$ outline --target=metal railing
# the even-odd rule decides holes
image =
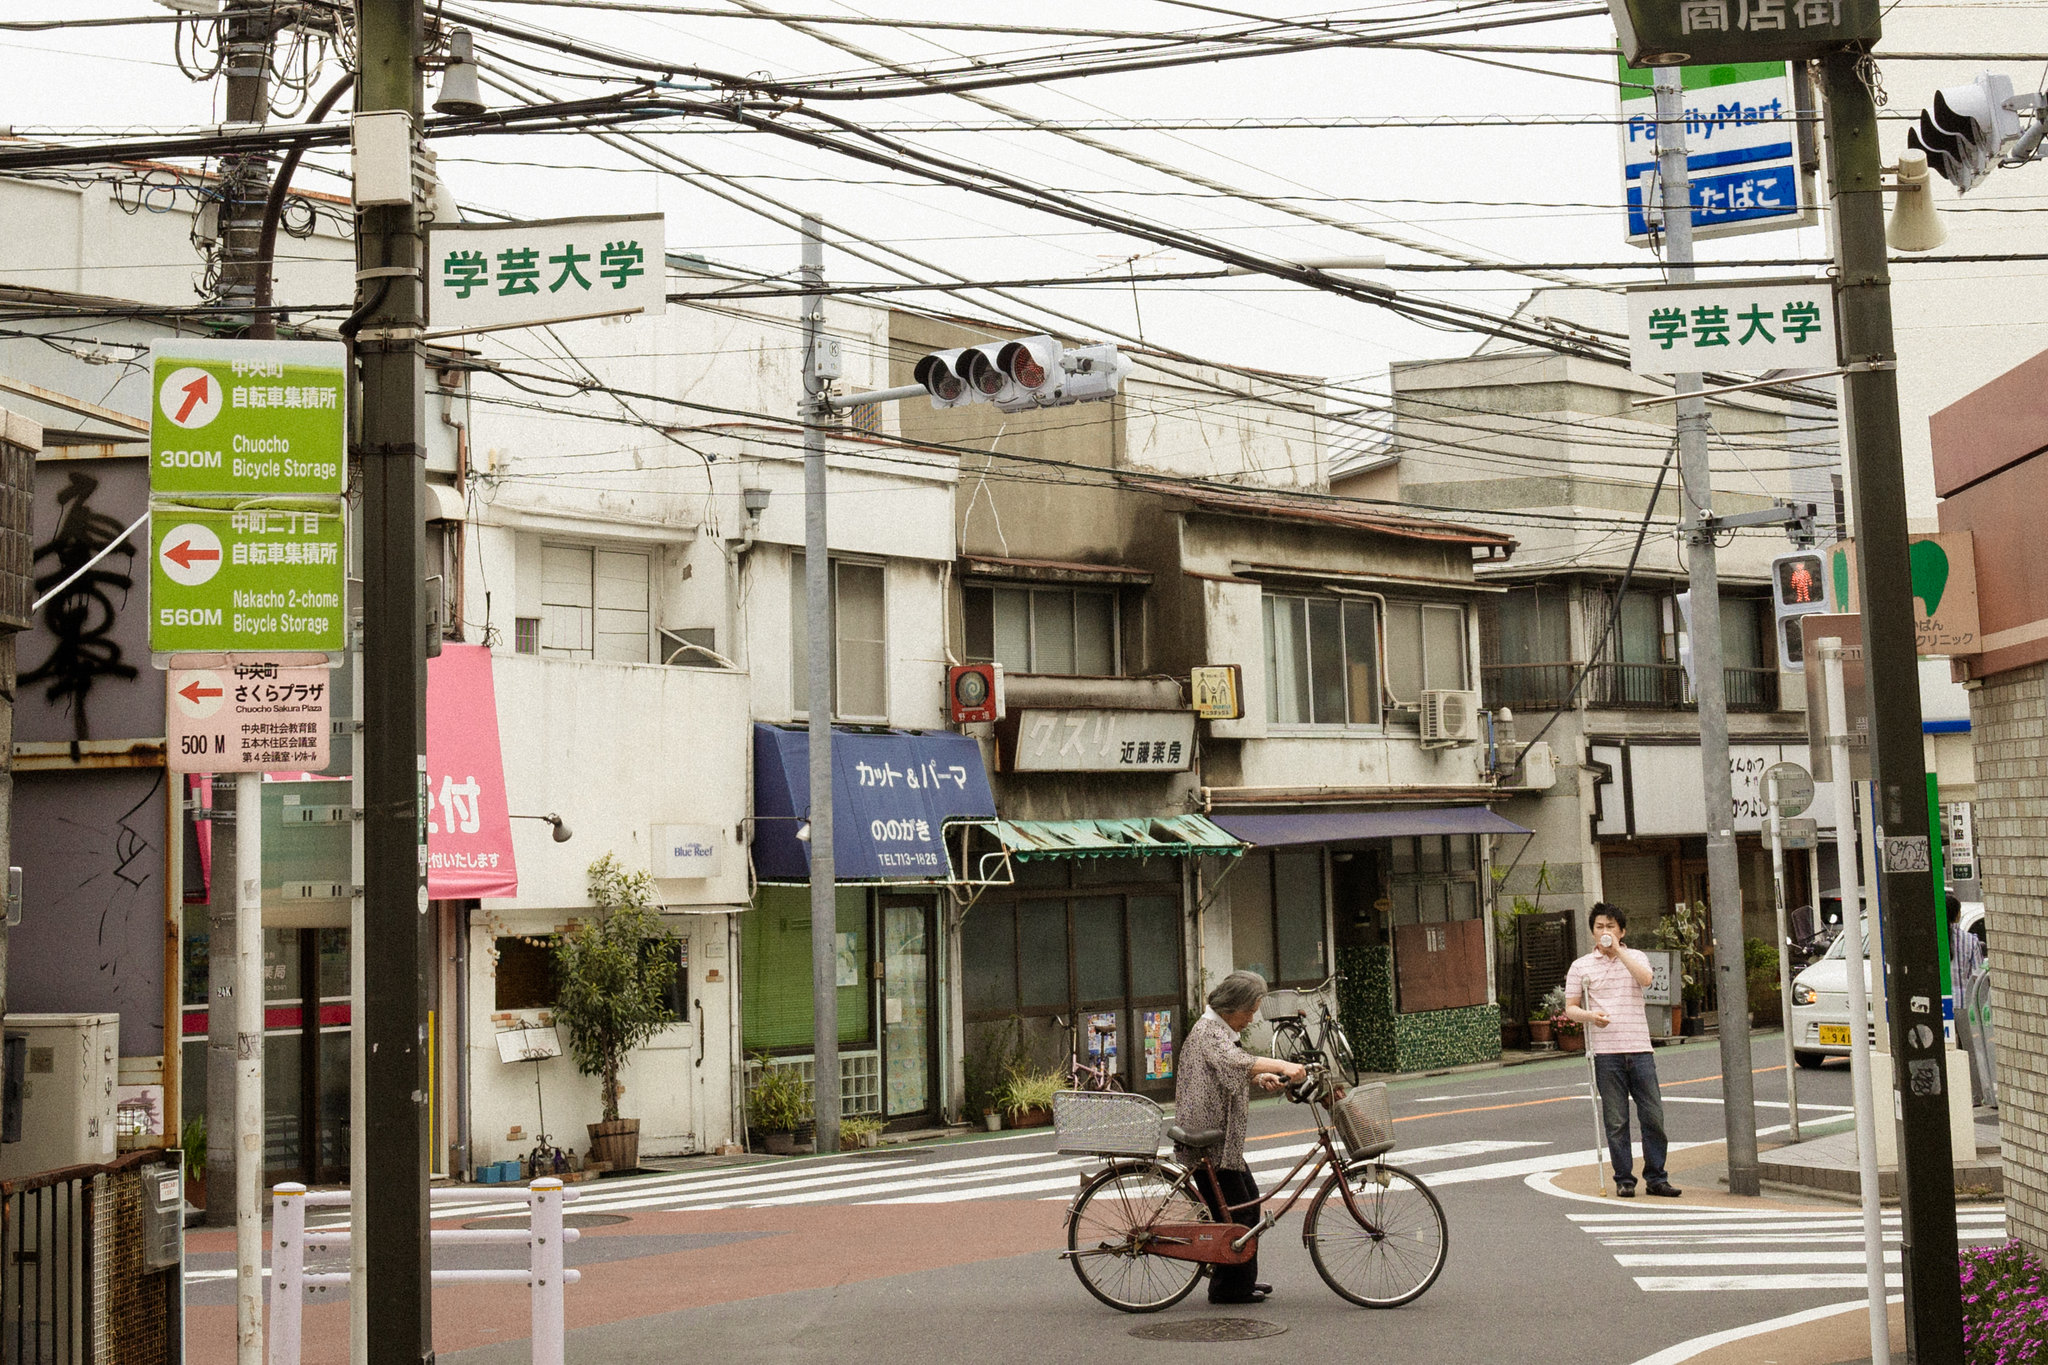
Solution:
[[[1592,709],[1677,710],[1693,708],[1698,703],[1681,665],[1603,662],[1592,665],[1577,695]],[[1481,670],[1484,705],[1555,711],[1569,705],[1582,665],[1569,662],[1484,665]],[[1774,668],[1727,667],[1722,671],[1729,710],[1741,712],[1773,711],[1779,708],[1779,678]]]
[[[150,1148],[127,1154],[109,1163],[71,1166],[0,1182],[0,1360],[7,1365],[168,1365],[181,1357],[178,1243],[164,1238],[151,1239],[146,1207],[146,1168],[178,1161],[178,1153]]]
[[[564,1267],[565,1246],[580,1239],[580,1231],[564,1226],[564,1203],[578,1196],[557,1178],[536,1178],[527,1189],[434,1188],[430,1195],[435,1203],[527,1205],[529,1228],[431,1229],[431,1245],[524,1245],[530,1257],[526,1268],[433,1269],[433,1284],[523,1283],[529,1287],[531,1302],[531,1359],[535,1365],[564,1365],[566,1348],[564,1286],[581,1281],[580,1271]],[[307,1290],[349,1285],[348,1271],[306,1271],[307,1250],[348,1250],[355,1230],[350,1226],[307,1229],[307,1207],[349,1207],[349,1191],[310,1191],[302,1184],[284,1183],[273,1189],[268,1365],[300,1365],[304,1303]]]

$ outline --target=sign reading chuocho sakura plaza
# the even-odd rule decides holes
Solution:
[[[437,900],[516,896],[518,888],[489,650],[486,646],[445,644],[440,655],[428,660],[426,785],[428,894]]]
[[[1631,370],[1637,374],[1764,373],[1782,369],[1833,369],[1838,365],[1832,289],[1826,280],[1775,280],[1632,288],[1628,294]]]
[[[167,669],[166,733],[169,768],[174,772],[316,772],[329,764],[330,671],[324,667],[286,667],[274,662],[235,662],[213,669]]]
[[[666,310],[665,218],[654,215],[571,218],[492,224],[462,224],[430,229],[427,249],[428,321],[440,333],[491,329],[636,312],[659,316]]]

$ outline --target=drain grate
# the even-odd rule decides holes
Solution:
[[[1130,1329],[1129,1335],[1146,1340],[1188,1342],[1229,1342],[1256,1339],[1285,1333],[1288,1329],[1285,1325],[1265,1319],[1237,1317],[1199,1318],[1154,1323]]]

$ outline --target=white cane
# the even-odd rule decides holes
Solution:
[[[1600,1180],[1600,1195],[1604,1198],[1610,1195],[1607,1169],[1603,1162],[1603,1152],[1606,1145],[1602,1103],[1598,1088],[1597,1071],[1591,1046],[1591,1029],[1596,1026],[1589,1022],[1581,1025],[1587,1044],[1584,1054],[1588,1065],[1589,1091],[1592,1102],[1592,1112],[1595,1131],[1595,1164]],[[1583,1010],[1590,1012],[1595,1010],[1589,983],[1582,986],[1581,998]]]

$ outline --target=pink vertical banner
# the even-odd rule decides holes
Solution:
[[[437,900],[517,896],[517,879],[495,701],[490,652],[486,646],[445,644],[439,656],[428,660],[427,719],[428,894]]]

